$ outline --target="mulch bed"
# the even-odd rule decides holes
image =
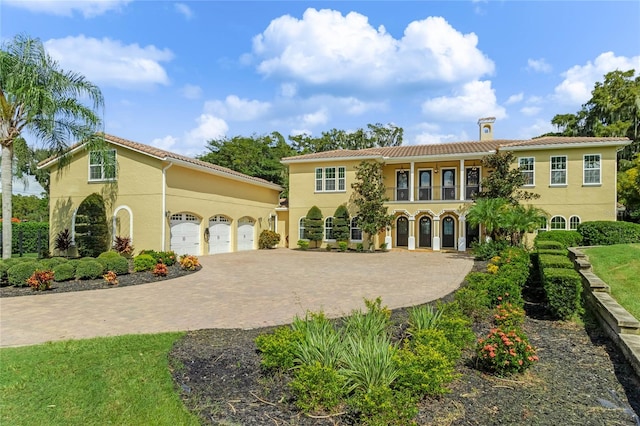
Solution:
[[[118,276],[118,286],[108,284],[103,278],[88,280],[74,280],[62,282],[53,282],[51,289],[44,291],[35,291],[28,287],[14,287],[12,286],[0,287],[0,298],[6,297],[29,296],[34,296],[46,294],[80,291],[100,289],[107,289],[144,284],[171,279],[191,274],[198,271],[190,271],[182,269],[178,263],[168,267],[168,273],[166,277],[156,277],[150,271],[142,272],[134,272],[127,274]]]

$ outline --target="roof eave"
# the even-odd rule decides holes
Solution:
[[[368,160],[375,160],[379,161],[384,159],[384,157],[380,155],[371,155],[369,156],[362,156],[340,157],[319,157],[308,159],[296,159],[296,157],[292,157],[280,160],[282,164],[312,163],[317,162],[337,162],[341,161]]]
[[[621,140],[619,141],[608,141],[604,142],[600,141],[573,143],[563,143],[539,145],[528,145],[502,146],[499,148],[503,150],[514,151],[544,150],[555,149],[580,148],[603,147],[623,147],[630,144],[632,140]]]
[[[451,160],[452,159],[470,159],[470,157],[483,157],[487,155],[494,154],[497,150],[491,150],[489,151],[476,152],[464,153],[446,154],[432,155],[417,155],[413,156],[393,157],[384,157],[385,162],[391,164],[398,162],[418,161],[422,160],[427,161],[437,161],[441,159]]]

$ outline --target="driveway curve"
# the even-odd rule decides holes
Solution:
[[[406,251],[366,254],[314,252],[279,249],[242,252],[199,257],[203,268],[197,273],[176,279],[130,287],[0,299],[0,347],[37,344],[50,341],[130,334],[193,330],[211,328],[255,328],[289,323],[297,315],[310,311],[323,311],[328,317],[338,317],[365,306],[363,300],[381,297],[383,304],[392,309],[420,304],[440,298],[457,289],[474,263],[468,255],[456,253]]]

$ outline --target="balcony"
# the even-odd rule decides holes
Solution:
[[[415,190],[412,202],[425,202],[460,201],[460,192],[461,188],[458,184],[457,186],[441,186],[419,187],[415,188]],[[392,201],[397,202],[410,202],[411,199],[410,194],[411,189],[405,188],[387,187],[385,195]],[[463,201],[472,201],[474,196],[479,193],[480,189],[479,185],[467,185],[462,187],[464,193],[464,197]]]

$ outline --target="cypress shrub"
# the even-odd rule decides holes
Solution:
[[[640,224],[628,222],[602,221],[583,222],[578,227],[578,231],[583,237],[583,241],[584,245],[610,245],[617,244],[640,243]]]
[[[322,241],[324,228],[323,216],[321,210],[316,206],[312,206],[308,212],[305,219],[305,237],[310,241],[316,242],[316,247],[318,246],[317,242]]]
[[[79,254],[83,257],[96,257],[109,249],[109,236],[104,203],[103,199],[99,194],[95,193],[90,195],[80,204],[76,217],[76,237],[75,239]]]
[[[555,316],[561,319],[568,319],[582,311],[581,298],[582,285],[580,276],[574,269],[556,268],[542,268],[542,274],[543,286],[546,293],[548,304]]]
[[[348,241],[350,237],[350,222],[349,213],[347,209],[346,205],[342,204],[336,210],[334,214],[333,231],[333,236],[335,240],[339,242],[344,241]]]

